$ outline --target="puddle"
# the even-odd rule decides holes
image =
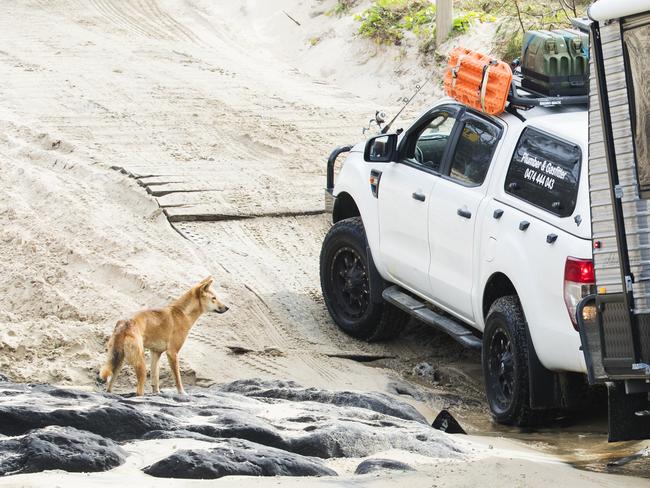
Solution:
[[[417,361],[400,363],[396,361],[379,362],[382,366],[401,371],[403,379],[414,385],[418,385],[421,394],[419,400],[425,402],[436,413],[446,408],[469,434],[490,437],[500,437],[515,440],[529,447],[556,457],[581,470],[650,478],[650,440],[608,443],[607,438],[607,399],[596,396],[588,412],[582,412],[554,421],[544,428],[522,429],[496,424],[491,420],[485,397],[480,362],[473,356],[464,354],[455,356],[448,353],[417,359],[431,363],[436,373],[429,378],[416,376],[411,372]],[[645,450],[645,455],[624,461],[615,467],[608,464],[639,453]],[[431,378],[437,379],[432,383]]]
[[[650,478],[650,455],[635,457],[639,452],[650,452],[650,440],[638,441],[616,442],[611,443],[607,441],[607,415],[606,404],[595,406],[595,411],[580,418],[572,417],[556,421],[546,427],[537,429],[522,429],[505,426],[493,423],[489,417],[483,414],[472,415],[464,412],[461,422],[466,424],[471,434],[489,437],[502,437],[519,441],[532,448],[557,457],[576,468],[591,471]],[[608,466],[608,463],[619,461],[629,456],[634,458],[617,466]]]

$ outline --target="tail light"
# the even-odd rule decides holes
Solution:
[[[581,259],[568,257],[565,264],[564,279],[564,298],[570,318],[575,329],[578,330],[576,315],[576,308],[581,299],[590,294],[595,293],[595,275],[593,261],[588,259]]]

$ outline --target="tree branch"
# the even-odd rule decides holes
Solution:
[[[522,18],[522,14],[520,9],[518,0],[513,0],[516,9],[517,15],[522,31],[522,33],[525,33],[526,29],[525,30],[524,24]]]

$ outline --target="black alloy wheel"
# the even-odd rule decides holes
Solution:
[[[383,280],[374,266],[366,238],[362,221],[358,216],[336,222],[328,232],[323,242],[320,258],[320,275],[322,292],[325,304],[332,318],[339,328],[351,336],[369,341],[377,341],[390,339],[399,335],[409,319],[408,314],[385,302],[381,294],[389,284]]]
[[[347,318],[352,320],[361,318],[367,312],[370,299],[370,294],[369,279],[367,269],[364,260],[355,249],[348,247],[342,247],[334,255],[330,269],[330,278],[336,299],[341,313]]]
[[[487,387],[493,392],[495,406],[501,411],[507,411],[512,402],[515,387],[514,382],[514,362],[512,348],[512,343],[508,334],[502,327],[499,327],[492,336],[490,347],[490,356],[488,359],[488,369],[487,373],[489,380]]]
[[[547,421],[550,411],[543,409],[532,409],[530,405],[530,380],[529,355],[534,350],[529,338],[527,330],[528,326],[518,296],[512,295],[495,299],[488,312],[483,337],[482,362],[487,400],[494,419],[499,423],[523,427],[539,425]]]

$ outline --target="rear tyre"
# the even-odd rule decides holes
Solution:
[[[345,332],[351,336],[370,341],[388,340],[397,336],[405,326],[409,318],[408,314],[385,302],[382,297],[382,292],[389,285],[381,277],[374,266],[367,243],[363,224],[359,216],[339,221],[331,227],[323,242],[320,258],[320,275],[322,292],[326,306],[335,323]]]
[[[546,418],[546,411],[532,410],[530,406],[529,387],[529,367],[528,356],[530,347],[526,331],[527,325],[518,297],[513,295],[500,298],[493,303],[488,313],[483,339],[482,360],[487,400],[494,419],[499,423],[508,425],[525,426],[537,425]]]

